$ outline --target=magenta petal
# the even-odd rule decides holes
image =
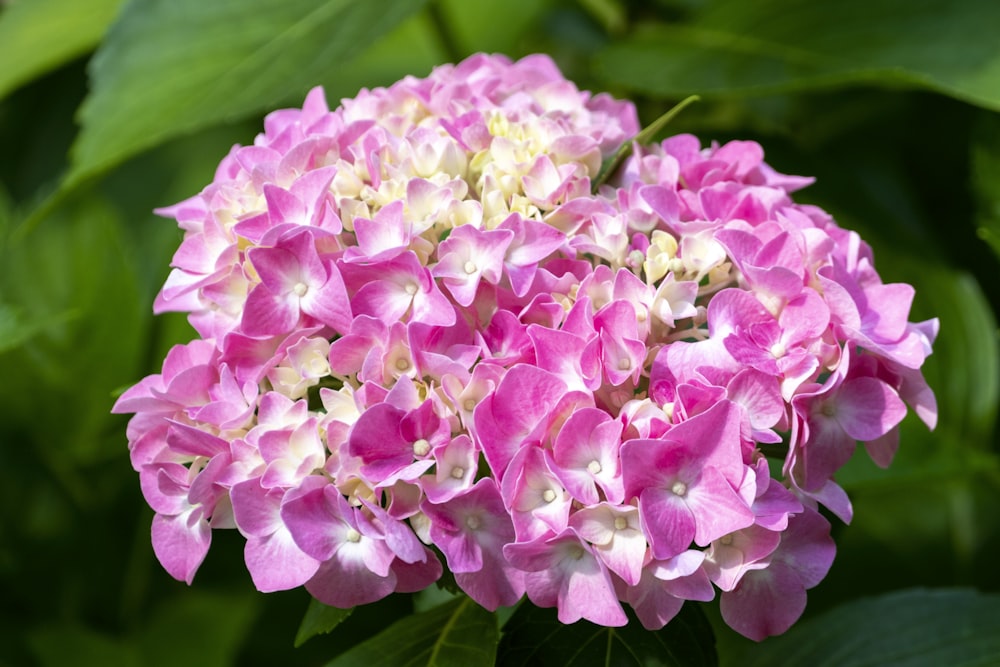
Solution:
[[[249,537],[266,537],[284,526],[280,517],[280,509],[281,501],[285,493],[283,489],[263,489],[258,478],[254,478],[239,483],[233,486],[230,493],[235,521],[241,533]]]
[[[368,472],[376,482],[414,461],[413,443],[405,441],[400,432],[400,423],[407,413],[385,402],[371,407],[362,414],[352,429],[348,446],[351,454],[358,457],[366,464]]]
[[[733,591],[723,592],[720,599],[720,608],[723,618],[728,625],[741,634],[756,641],[785,632],[800,617],[806,606],[806,592],[789,567],[781,563],[772,563],[768,568],[748,571]]]
[[[392,573],[396,578],[395,592],[402,593],[411,593],[421,591],[425,589],[441,577],[443,570],[441,563],[432,551],[426,547],[422,547],[424,553],[421,558],[409,563],[397,558],[392,564]]]
[[[837,393],[836,402],[836,420],[846,433],[856,440],[867,441],[874,440],[886,434],[902,420],[906,413],[906,406],[894,391],[886,383],[872,377],[860,377],[846,381]]]
[[[243,311],[242,328],[243,332],[250,336],[260,336],[284,334],[294,330],[300,318],[300,311],[297,298],[293,300],[286,295],[271,292],[265,284],[259,284],[250,291]]]
[[[500,480],[518,448],[527,442],[540,426],[546,425],[556,407],[566,392],[566,385],[551,373],[530,365],[517,364],[508,371],[495,391],[476,406],[474,412],[475,430],[483,447],[483,451],[496,479]]]
[[[802,513],[790,518],[789,527],[783,535],[779,551],[775,557],[788,564],[796,573],[803,586],[807,589],[815,587],[827,574],[835,556],[836,546],[830,534],[831,527],[828,521],[815,510],[807,509]]]
[[[151,532],[154,553],[167,572],[176,579],[191,584],[195,573],[207,554],[211,541],[211,529],[200,508],[196,507],[176,516],[154,515]]]
[[[701,546],[706,546],[714,540],[727,534],[751,525],[755,517],[745,502],[715,468],[709,467],[703,470],[697,484],[690,486],[685,499],[694,516],[696,523],[694,541]]]
[[[330,484],[308,489],[297,496],[293,491],[281,508],[281,519],[288,528],[297,544],[304,552],[318,560],[325,561],[332,557],[350,529],[357,529],[350,523],[353,511],[343,496]]]
[[[314,575],[320,566],[320,562],[302,552],[294,542],[289,532],[283,526],[273,533],[264,537],[250,537],[247,541],[244,552],[246,565],[256,588],[262,592],[271,592],[281,590],[288,590],[302,585]]]
[[[543,607],[558,606],[558,620],[566,625],[583,618],[598,624],[613,627],[626,625],[627,619],[614,591],[608,571],[572,528],[549,538],[543,536],[530,542],[510,544],[504,547],[504,554],[513,565],[527,572],[525,581],[528,597],[537,605]]]
[[[481,606],[488,610],[493,611],[502,606],[512,606],[520,600],[525,592],[524,573],[507,565],[500,556],[491,559],[491,567],[472,573],[454,573],[455,581],[461,589]]]
[[[318,600],[328,605],[343,609],[347,609],[377,601],[392,593],[396,586],[396,575],[390,571],[387,576],[380,576],[369,570],[362,557],[352,555],[345,558],[334,558],[323,563],[311,579],[305,584],[305,588]]]
[[[443,504],[437,505],[425,502],[421,507],[431,520],[430,534],[433,541],[444,553],[459,586],[483,607],[493,610],[500,606],[511,606],[525,593],[523,573],[512,566],[502,555],[502,546],[514,541],[514,529],[495,482],[489,477],[477,482],[473,488]]]
[[[323,324],[330,326],[342,334],[350,331],[352,320],[352,312],[345,285],[337,266],[332,262],[327,262],[325,266],[327,274],[326,281],[317,288],[310,288],[301,299],[301,309]]]

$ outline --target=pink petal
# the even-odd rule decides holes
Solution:
[[[207,554],[211,541],[211,529],[208,522],[203,516],[202,509],[198,507],[193,507],[184,513],[174,516],[154,515],[151,533],[154,553],[167,572],[176,579],[191,584],[195,573]]]

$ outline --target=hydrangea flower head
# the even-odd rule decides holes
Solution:
[[[611,180],[594,187],[600,167],[640,130],[632,104],[577,90],[545,55],[520,59],[481,55],[384,88],[366,90],[330,111],[320,88],[309,93],[302,108],[272,112],[252,145],[234,147],[203,192],[159,213],[174,218],[185,232],[155,310],[186,312],[200,338],[172,349],[160,373],[140,381],[117,401],[115,412],[135,414],[127,428],[132,461],[154,516],[153,550],[170,575],[190,583],[210,546],[213,529],[237,529],[246,539],[246,565],[258,590],[304,587],[324,604],[348,607],[426,588],[448,568],[465,593],[489,610],[527,597],[536,605],[557,607],[560,620],[624,625],[628,604],[646,628],[662,628],[687,600],[721,599],[723,618],[754,640],[785,631],[801,614],[807,590],[820,582],[833,560],[834,546],[820,504],[848,522],[852,507],[833,477],[861,440],[878,465],[890,463],[907,403],[933,428],[937,406],[919,371],[936,335],[937,322],[909,323],[910,286],[882,283],[868,245],[816,207],[795,204],[790,195],[811,180],[778,174],[752,141],[705,145],[689,134],[637,147]],[[764,453],[781,459],[773,477]]]

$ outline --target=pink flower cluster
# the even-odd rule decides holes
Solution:
[[[636,149],[609,183],[591,192],[600,165],[640,129],[631,104],[580,91],[543,55],[519,61],[481,55],[356,96],[331,112],[318,88],[300,109],[272,112],[253,145],[232,149],[203,193],[161,212],[177,219],[185,235],[155,308],[187,312],[200,338],[170,351],[160,374],[147,377],[120,397],[114,411],[134,414],[127,428],[132,461],[154,514],[154,552],[171,576],[190,582],[209,548],[213,528],[235,528],[246,538],[245,565],[261,592],[303,586],[325,604],[346,608],[426,587],[443,575],[442,557],[459,587],[485,608],[513,605],[525,595],[537,606],[557,607],[560,621],[623,625],[627,603],[647,629],[663,627],[687,600],[711,600],[719,590],[722,614],[731,627],[756,640],[788,629],[831,564],[835,548],[818,505],[849,522],[851,505],[833,477],[861,440],[876,463],[889,464],[907,403],[932,427],[936,403],[919,371],[936,333],[937,322],[908,323],[913,289],[906,284],[882,284],[867,245],[816,207],[795,204],[788,194],[811,180],[775,173],[752,141],[705,147],[687,134]]]

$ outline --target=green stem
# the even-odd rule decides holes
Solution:
[[[683,100],[651,123],[632,138],[624,143],[613,156],[604,161],[592,184],[592,193],[596,194],[600,186],[607,182],[620,165],[632,152],[636,144],[644,144],[651,143],[660,132],[685,108],[700,99],[697,95],[692,95]]]

